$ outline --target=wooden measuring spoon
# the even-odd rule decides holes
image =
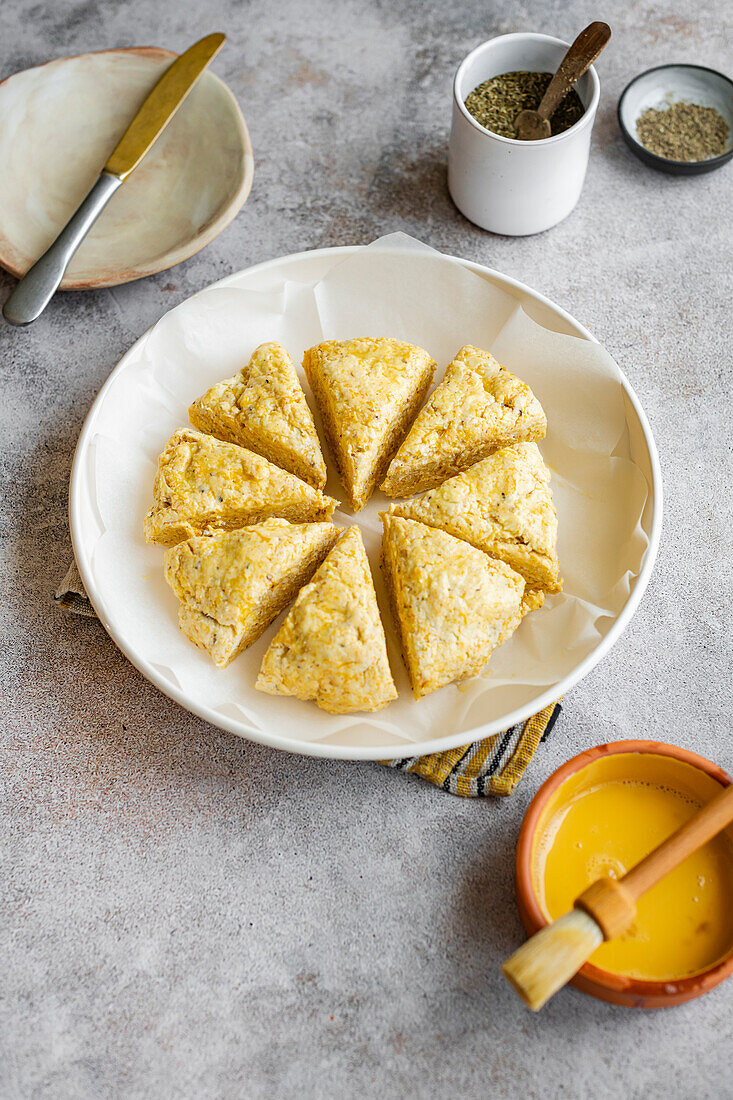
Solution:
[[[593,22],[581,31],[569,49],[552,79],[537,109],[522,110],[516,117],[514,123],[518,139],[523,140],[540,140],[551,136],[550,118],[563,99],[602,51],[611,37],[610,27],[605,22]]]

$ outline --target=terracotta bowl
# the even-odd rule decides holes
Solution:
[[[135,46],[61,59],[15,74],[0,83],[0,264],[18,278],[45,251],[83,198],[148,92],[176,55],[165,49]],[[252,186],[253,160],[250,139],[238,104],[224,83],[207,70],[145,160],[109,203],[72,260],[61,287],[71,289],[113,286],[161,271],[193,255],[222,231],[240,210]]]
[[[536,794],[527,811],[521,828],[516,852],[515,883],[518,906],[522,922],[530,936],[549,923],[541,908],[534,889],[532,869],[536,844],[539,839],[541,817],[547,804],[562,784],[592,762],[605,755],[639,753],[666,756],[690,765],[723,786],[730,784],[731,779],[723,770],[705,758],[682,748],[660,742],[631,740],[600,745],[572,758],[551,775]],[[733,947],[728,955],[704,972],[676,980],[662,981],[649,981],[629,977],[604,970],[590,963],[583,966],[571,983],[580,990],[604,1001],[631,1007],[648,1008],[669,1007],[695,998],[712,989],[733,972]]]

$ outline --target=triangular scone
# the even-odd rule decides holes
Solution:
[[[274,516],[297,522],[328,520],[331,516],[338,502],[256,454],[239,446],[221,441],[192,429],[178,429],[170,439],[158,460],[158,469],[154,485],[154,504],[146,516],[144,530],[147,541],[170,546],[199,534],[219,529],[234,529]]]
[[[305,351],[303,366],[321,413],[327,438],[351,507],[355,512],[362,508],[385,473],[387,467],[425,396],[430,385],[436,364],[425,350],[393,339],[364,337],[347,341],[328,341]]]
[[[260,691],[311,700],[330,713],[378,710],[397,697],[388,661],[384,631],[380,618],[370,569],[359,529],[353,525],[341,537],[308,584],[303,588],[264,657],[255,687]]]
[[[543,409],[529,388],[487,353],[476,347],[464,346],[447,368],[444,379],[421,411],[390,465],[381,488],[390,496],[402,497],[434,487],[477,462],[495,450],[522,441],[536,441],[546,434],[547,422]]]
[[[412,519],[443,530],[504,561],[524,577],[527,586],[551,592],[561,591],[562,586],[557,555],[557,519],[550,487],[550,474],[535,443],[519,443],[499,450],[417,499],[391,506],[388,513]]]
[[[504,563],[445,532],[409,519],[383,514],[382,565],[414,695],[417,700],[451,682],[479,674],[494,649],[513,633],[525,613],[537,606],[534,599],[524,604],[525,582],[521,576]]]
[[[215,385],[193,403],[189,410],[190,421],[195,427],[220,439],[246,447],[319,489],[326,484],[326,469],[311,412],[289,355],[279,343],[265,343],[256,348],[248,364],[237,375]]]
[[[179,625],[191,642],[208,651],[217,666],[224,667],[245,648],[253,643],[310,578],[337,538],[339,529],[329,523],[292,524],[285,520],[271,518],[259,524],[232,531],[194,537],[167,550],[165,557],[166,580],[180,600]]]

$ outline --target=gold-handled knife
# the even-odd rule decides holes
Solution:
[[[137,167],[166,127],[193,87],[198,78],[222,47],[226,39],[223,33],[214,33],[201,39],[173,62],[150,92],[110,156],[93,187],[54,242],[18,283],[3,307],[3,315],[10,324],[26,325],[38,318],[57,289],[71,259],[94,222],[114,193]]]

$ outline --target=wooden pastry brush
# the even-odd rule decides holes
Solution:
[[[723,790],[619,880],[608,877],[597,880],[575,901],[573,910],[534,935],[503,964],[502,972],[528,1006],[536,1012],[574,976],[602,941],[618,937],[628,929],[635,918],[637,901],[660,880],[733,821],[733,782]]]

